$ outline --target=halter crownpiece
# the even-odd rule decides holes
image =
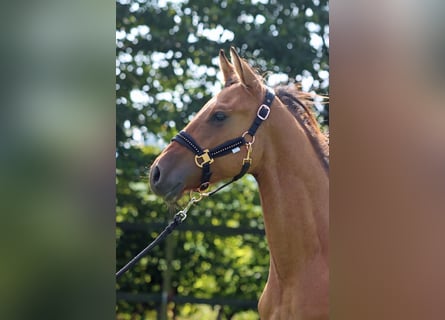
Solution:
[[[192,151],[195,155],[195,164],[200,168],[202,168],[201,183],[198,189],[201,192],[206,190],[210,184],[210,178],[212,174],[210,170],[210,165],[214,162],[214,158],[220,157],[231,153],[235,153],[239,152],[242,145],[245,145],[247,149],[247,156],[243,160],[241,171],[227,183],[212,192],[212,194],[229,184],[239,179],[246,174],[250,166],[251,162],[250,156],[252,151],[252,145],[255,140],[255,134],[261,123],[267,119],[270,113],[270,107],[275,96],[273,92],[266,88],[266,94],[263,102],[260,106],[257,111],[256,117],[249,129],[243,133],[240,137],[227,141],[211,149],[203,149],[189,134],[184,131],[179,132],[172,140],[177,142]],[[246,135],[250,136],[250,140],[246,140]]]

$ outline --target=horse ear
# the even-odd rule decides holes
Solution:
[[[228,60],[224,52],[225,51],[221,49],[219,53],[219,63],[220,69],[223,74],[224,82],[224,86],[228,86],[232,83],[236,81],[236,74],[233,66]]]
[[[235,71],[240,79],[241,83],[246,86],[248,87],[252,87],[252,88],[258,85],[259,84],[259,80],[257,76],[250,66],[243,60],[240,58],[234,47],[231,47],[230,50],[231,60],[235,67]]]

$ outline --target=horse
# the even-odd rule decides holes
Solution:
[[[270,254],[270,262],[268,278],[258,303],[258,311],[261,319],[329,319],[329,261],[329,167],[328,138],[321,131],[308,106],[308,101],[295,85],[278,86],[273,93],[265,84],[261,76],[231,47],[229,61],[222,49],[219,53],[219,66],[223,76],[224,88],[207,102],[184,129],[170,143],[155,160],[150,169],[150,185],[153,192],[169,201],[177,201],[186,191],[195,190],[203,194],[209,185],[233,177],[238,178],[246,173],[253,175],[258,184],[268,246]]]

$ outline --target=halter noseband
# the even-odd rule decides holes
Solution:
[[[195,155],[195,164],[202,169],[201,184],[199,188],[200,192],[204,191],[210,186],[210,178],[212,174],[210,170],[210,165],[214,162],[214,158],[220,157],[231,153],[235,153],[239,152],[242,145],[246,145],[247,151],[247,156],[243,160],[241,171],[229,182],[212,192],[212,194],[229,184],[239,179],[246,174],[251,164],[251,160],[250,156],[252,149],[252,145],[255,140],[255,134],[262,122],[268,118],[272,102],[275,96],[269,89],[266,89],[266,94],[263,102],[260,106],[257,111],[256,117],[249,129],[243,133],[240,137],[227,141],[211,149],[203,149],[198,144],[189,134],[184,131],[179,132],[172,140],[177,142],[192,151]],[[249,141],[246,140],[246,134],[251,137]]]

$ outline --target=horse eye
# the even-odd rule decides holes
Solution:
[[[212,116],[212,120],[216,122],[223,122],[227,117],[227,115],[222,112],[215,112]]]

